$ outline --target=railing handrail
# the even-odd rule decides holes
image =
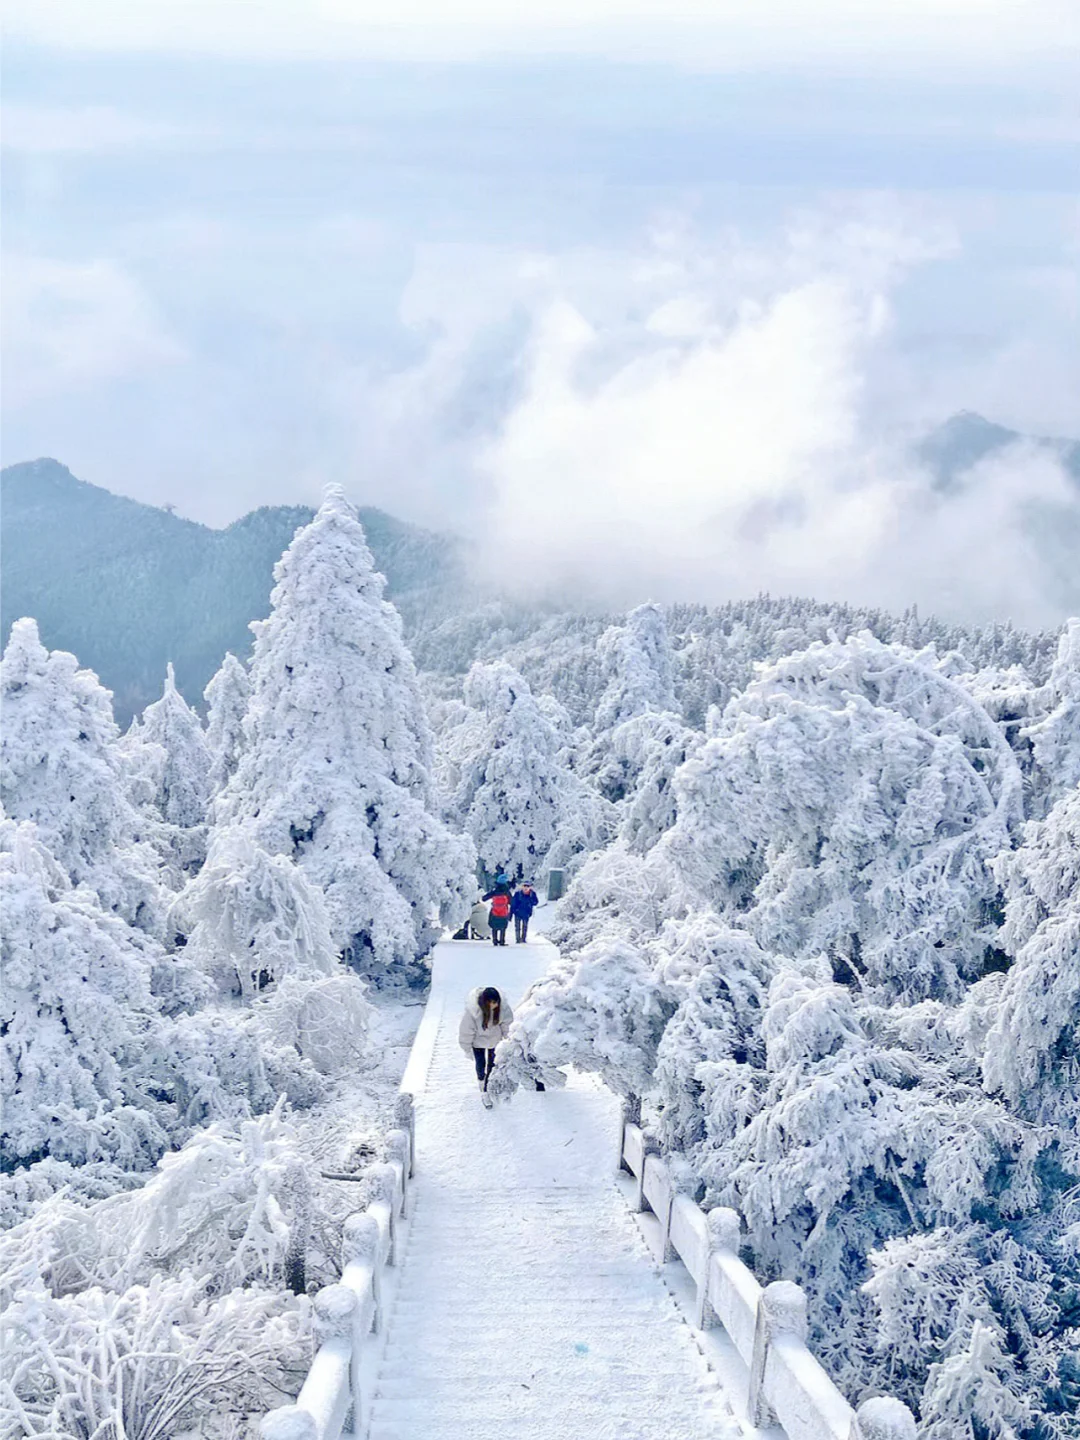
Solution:
[[[916,1440],[916,1424],[908,1407],[896,1399],[881,1397],[867,1400],[854,1411],[806,1345],[807,1323],[806,1297],[799,1285],[783,1280],[763,1287],[738,1256],[741,1221],[736,1211],[722,1206],[706,1211],[679,1191],[653,1137],[639,1125],[640,1100],[624,1101],[618,1165],[635,1176],[635,1209],[652,1211],[660,1224],[660,1258],[681,1261],[696,1286],[695,1326],[702,1330],[719,1321],[749,1370],[747,1417],[754,1426],[781,1423],[790,1440]]]

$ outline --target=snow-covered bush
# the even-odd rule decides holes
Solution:
[[[353,1068],[366,1058],[368,1029],[372,1013],[363,982],[354,974],[338,968],[340,973],[321,978],[293,975],[277,982],[258,1003],[255,1014],[279,1047],[292,1047],[320,1073],[326,1075]]]
[[[73,883],[90,885],[97,893],[103,906],[153,934],[161,933],[165,898],[157,877],[157,861],[145,838],[147,826],[130,798],[130,777],[112,711],[111,698],[92,672],[79,669],[74,655],[44,649],[32,618],[15,622],[0,668],[3,727],[0,737],[0,798],[10,818],[35,822],[40,838]]]
[[[458,923],[475,896],[474,853],[467,839],[453,835],[437,815],[431,776],[432,742],[413,663],[403,641],[398,613],[383,598],[384,580],[375,570],[360,523],[338,489],[332,489],[314,521],[299,532],[276,568],[271,618],[252,624],[256,637],[250,675],[252,692],[244,728],[246,747],[234,774],[214,804],[218,824],[249,823],[256,842],[270,854],[288,857],[325,895],[334,945],[363,973],[378,974],[416,962],[447,923]]]
[[[168,1440],[182,1432],[213,1437],[235,1435],[235,1412],[269,1410],[296,1384],[310,1356],[310,1309],[307,1302],[279,1292],[248,1288],[209,1298],[206,1280],[187,1274],[160,1276],[119,1294],[96,1286],[57,1298],[42,1287],[27,1290],[0,1316],[0,1339],[5,1359],[5,1407],[13,1424],[11,1436],[125,1436],[129,1440]]]

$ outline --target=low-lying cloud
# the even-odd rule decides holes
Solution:
[[[901,607],[914,603],[956,619],[1010,618],[1029,627],[1055,623],[1069,604],[1068,581],[1042,544],[1050,530],[1080,526],[1080,497],[1051,454],[1019,446],[984,461],[947,489],[914,460],[910,435],[886,435],[866,411],[867,379],[889,334],[889,290],[920,250],[909,240],[874,230],[829,258],[803,236],[770,266],[760,256],[732,254],[724,282],[709,286],[711,266],[670,265],[670,294],[660,299],[663,276],[649,276],[650,305],[588,320],[569,293],[555,293],[537,308],[521,363],[520,391],[496,433],[479,444],[474,457],[487,501],[485,564],[494,580],[532,595],[573,593],[618,606],[651,598],[714,601],[764,590]],[[733,299],[730,277],[742,273],[745,298]]]

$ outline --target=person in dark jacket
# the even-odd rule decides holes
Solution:
[[[511,901],[511,913],[514,919],[516,943],[526,943],[528,926],[534,910],[539,902],[539,897],[529,882],[525,881],[514,894]]]

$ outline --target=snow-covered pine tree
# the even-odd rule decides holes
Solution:
[[[34,821],[40,838],[73,883],[92,886],[104,907],[151,933],[160,934],[164,921],[165,895],[158,880],[158,862],[145,837],[152,826],[141,816],[130,797],[135,780],[120,743],[109,694],[91,671],[80,669],[75,656],[43,647],[33,618],[15,622],[0,668],[4,728],[0,737],[0,797],[7,814],[14,819]]]
[[[32,822],[0,821],[0,885],[4,918],[0,996],[0,1027],[5,1037],[0,1057],[3,1151],[10,1161],[30,1162],[48,1156],[78,1164],[107,1159],[131,1169],[148,1168],[167,1146],[168,1138],[155,1106],[145,1098],[144,1084],[150,1068],[148,1054],[160,1013],[150,991],[154,964],[163,957],[155,940],[101,909],[95,894],[86,887],[72,888],[62,868],[38,836]]]
[[[236,770],[244,745],[243,723],[250,697],[251,689],[246,667],[231,652],[227,652],[221,665],[206,687],[204,694],[208,707],[208,718],[205,739],[210,754],[209,795],[214,797],[223,789]]]
[[[627,720],[650,711],[677,711],[673,683],[673,661],[671,645],[663,610],[658,604],[639,605],[629,612],[623,625],[610,627],[601,637],[597,647],[603,667],[606,683],[597,707],[595,721],[597,731],[607,731]]]
[[[580,756],[580,773],[589,777],[607,801],[619,802],[633,791],[641,768],[633,740],[621,746],[613,746],[612,733],[636,718],[665,712],[677,721],[673,676],[673,656],[663,611],[657,604],[646,604],[629,611],[624,624],[610,627],[598,638],[597,649],[604,685],[591,720],[591,739]]]
[[[165,752],[165,764],[161,773],[156,803],[164,819],[170,824],[186,831],[202,825],[206,818],[211,758],[203,728],[197,715],[176,688],[173,664],[169,662],[162,698],[145,708],[138,729],[142,739],[161,745]]]
[[[469,840],[452,834],[435,812],[431,737],[413,662],[403,641],[399,615],[383,597],[385,581],[375,570],[360,522],[338,487],[328,487],[327,498],[312,523],[300,530],[276,567],[271,617],[252,626],[256,636],[250,674],[252,695],[244,726],[246,747],[236,771],[214,805],[217,823],[249,822],[253,838],[267,853],[291,857],[326,897],[333,942],[363,974],[378,975],[421,958],[445,923],[459,923],[475,894],[474,853]]]
[[[464,684],[464,699],[470,711],[448,743],[455,754],[451,768],[458,778],[452,809],[476,844],[482,865],[490,875],[503,865],[519,876],[536,877],[553,856],[561,865],[607,838],[607,819],[604,803],[567,768],[560,757],[560,736],[523,678],[507,664],[473,665]]]

